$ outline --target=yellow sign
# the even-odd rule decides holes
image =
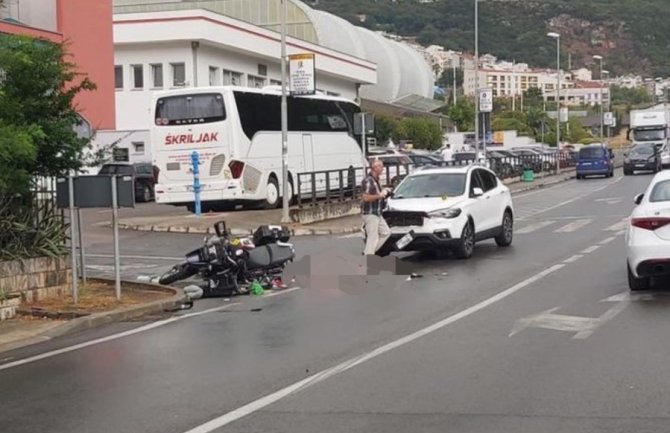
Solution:
[[[493,138],[492,142],[495,144],[504,144],[504,132],[502,131],[497,131],[493,133]]]

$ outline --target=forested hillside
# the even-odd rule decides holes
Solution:
[[[556,31],[562,34],[562,56],[566,66],[569,56],[573,67],[593,66],[592,55],[599,54],[605,57],[605,68],[617,74],[638,73],[653,76],[670,76],[670,32],[667,24],[670,17],[670,0],[488,0],[480,2],[480,49],[482,53],[491,53],[502,59],[513,60],[541,67],[555,66],[555,43],[546,37],[547,31]],[[320,0],[309,2],[315,8],[329,11],[356,24],[378,30],[384,30],[405,36],[416,36],[423,45],[438,44],[450,49],[473,52],[474,48],[474,0],[438,0],[433,3],[421,4],[416,0]],[[361,22],[361,15],[365,15],[365,21]]]

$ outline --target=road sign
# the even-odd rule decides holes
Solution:
[[[605,113],[604,114],[604,124],[608,126],[614,126],[614,117],[612,112],[607,112]]]
[[[73,177],[73,183],[74,207],[79,208],[113,208],[112,185],[112,177],[108,175],[94,175],[92,176],[79,176]],[[134,184],[132,176],[117,176],[118,207],[135,207]],[[58,209],[65,209],[70,207],[70,196],[67,178],[59,178],[56,185],[57,205]]]
[[[479,104],[480,108],[480,112],[485,113],[489,113],[493,111],[493,93],[492,89],[481,89],[480,92]]]
[[[289,55],[290,90],[292,95],[307,95],[314,94],[316,90],[315,77],[315,55],[312,53],[302,53],[304,54]]]
[[[560,121],[561,123],[565,123],[568,122],[569,118],[569,114],[568,107],[561,107],[559,111]]]

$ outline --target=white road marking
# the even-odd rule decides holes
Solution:
[[[599,249],[600,247],[599,245],[595,245],[590,247],[589,247],[582,251],[581,253],[585,254],[589,254]]]
[[[121,255],[120,258],[122,259],[145,260],[168,261],[172,261],[172,262],[184,260],[184,257],[173,257],[151,256],[127,255]],[[86,258],[109,258],[113,259],[115,255],[99,254],[86,254]]]
[[[555,221],[543,221],[537,223],[526,226],[525,227],[521,229],[516,231],[515,234],[527,234],[532,233],[543,228],[555,223]]]
[[[625,309],[630,303],[626,300],[622,300],[599,317],[595,318],[554,314],[560,307],[553,308],[531,316],[516,321],[514,326],[508,337],[512,337],[523,330],[531,327],[552,330],[576,333],[572,338],[584,340],[589,337],[599,328],[613,319]],[[599,302],[603,302],[613,299],[611,297]]]
[[[617,239],[617,236],[613,236],[608,238],[603,240],[604,241],[599,242],[599,245],[605,245]]]
[[[614,295],[599,302],[611,302],[634,301],[653,301],[657,299],[658,295],[657,293],[634,293],[632,294],[628,291],[615,295]]]
[[[361,233],[355,233],[351,234],[339,236],[338,235],[338,239],[348,239],[357,238],[361,238],[363,237]]]
[[[0,371],[23,365],[34,362],[99,344],[129,336],[154,329],[168,324],[180,321],[185,319],[221,311],[237,306],[242,305],[241,303],[232,303],[198,312],[190,313],[151,323],[131,330],[75,345],[52,351],[6,364],[0,366]],[[286,294],[302,289],[300,286],[264,294],[262,298],[268,298]]]
[[[597,199],[594,201],[599,202],[603,202],[610,205],[617,204],[621,203],[623,201],[623,197],[611,197],[609,198],[605,198]]]
[[[294,393],[315,385],[329,378],[337,375],[382,355],[392,350],[403,346],[452,324],[504,299],[566,266],[562,264],[557,264],[477,304],[436,323],[357,357],[352,358],[333,367],[324,370],[286,387],[225,414],[190,430],[185,433],[208,433],[225,426],[262,409]]]
[[[302,287],[292,287],[294,288],[283,289],[265,294],[264,293],[263,297],[267,298],[285,294],[293,292],[302,289]]]
[[[627,228],[629,219],[630,218],[626,217],[619,222],[603,230],[606,231],[610,231],[617,232],[619,231]]]
[[[567,224],[564,226],[554,231],[554,233],[569,233],[574,232],[584,227],[589,224],[594,220],[591,219],[582,219]]]
[[[598,320],[597,318],[589,318],[577,316],[559,315],[553,313],[560,308],[557,307],[517,321],[508,337],[512,337],[523,330],[531,327],[552,330],[580,333],[595,327]]]
[[[0,371],[19,366],[34,362],[95,345],[133,335],[186,319],[224,310],[235,306],[242,305],[239,303],[234,303],[201,311],[178,316],[148,324],[131,330],[67,347],[45,353],[6,364],[0,366]]]
[[[630,302],[624,301],[618,303],[612,308],[600,316],[592,328],[587,330],[582,331],[573,337],[575,339],[585,339],[592,335],[598,328],[615,318],[618,315],[629,305]]]
[[[540,213],[544,213],[549,211],[566,205],[582,199],[597,192],[601,191],[621,181],[623,178],[620,177],[613,181],[606,184],[601,187],[597,188],[585,193],[572,198],[563,202],[557,204],[553,206],[548,207],[543,210],[536,212],[536,214]],[[524,219],[525,218],[520,218],[517,220]]]
[[[579,254],[577,254],[563,261],[563,263],[564,263],[568,264],[573,263],[584,257],[583,255]]]

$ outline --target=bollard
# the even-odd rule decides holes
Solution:
[[[194,178],[193,183],[193,188],[195,196],[195,213],[197,217],[201,215],[200,187],[199,170],[200,161],[199,160],[199,155],[197,151],[193,151],[191,157],[193,170],[192,168]]]

